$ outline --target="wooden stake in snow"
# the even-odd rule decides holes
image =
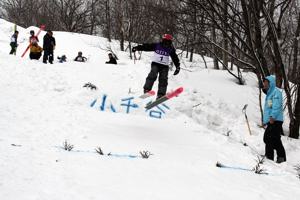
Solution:
[[[248,119],[246,112],[246,111],[248,104],[245,104],[242,110],[243,114],[244,113],[247,125],[250,136],[251,134],[252,136],[251,131]]]

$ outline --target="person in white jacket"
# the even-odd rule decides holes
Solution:
[[[19,32],[18,31],[14,31],[16,32],[11,36],[11,40],[10,44],[11,48],[10,54],[14,54],[15,55],[16,54],[16,50],[18,45],[17,40]]]

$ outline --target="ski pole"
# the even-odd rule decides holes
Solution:
[[[243,114],[244,113],[247,125],[250,136],[251,134],[252,136],[251,131],[248,119],[246,112],[246,111],[248,104],[245,104],[242,110]]]

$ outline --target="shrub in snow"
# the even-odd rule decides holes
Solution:
[[[265,160],[265,156],[257,156],[257,161],[256,159],[257,163],[262,164],[263,164]]]
[[[97,90],[97,87],[93,84],[89,82],[83,85],[85,86],[82,87],[90,88],[92,90]]]
[[[225,135],[225,136],[229,136],[228,137],[232,134],[232,131],[230,130],[228,130]]]
[[[71,144],[67,142],[67,141],[66,139],[63,143],[63,146],[64,150],[69,151],[71,151],[74,147],[74,145],[71,145]]]
[[[104,154],[101,148],[99,147],[98,146],[95,150],[98,154],[103,155],[104,155]]]
[[[142,158],[147,159],[152,155],[154,155],[148,151],[140,151],[140,156],[141,154]]]
[[[253,169],[254,172],[258,174],[267,174],[266,170],[262,168],[261,164],[263,164],[265,157],[263,157],[257,156],[257,161],[256,159],[257,164],[256,165]]]

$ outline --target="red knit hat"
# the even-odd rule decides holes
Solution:
[[[168,34],[164,34],[162,38],[163,39],[172,41],[173,38],[172,35]]]

